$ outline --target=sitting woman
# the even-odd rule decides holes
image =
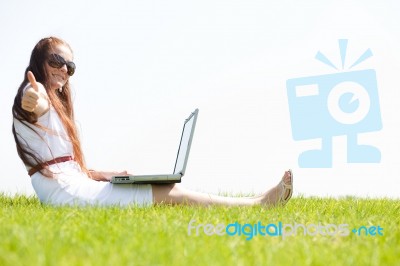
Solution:
[[[286,204],[292,196],[292,174],[290,170],[285,172],[280,182],[273,188],[260,195],[252,197],[226,197],[197,192],[186,189],[179,184],[115,184],[100,181],[109,181],[113,175],[129,175],[125,172],[107,172],[88,170],[86,167],[74,119],[74,111],[71,99],[71,91],[69,83],[69,79],[75,72],[72,49],[65,41],[54,37],[49,37],[41,40],[37,43],[32,52],[29,64],[25,72],[25,77],[18,90],[12,110],[13,116],[13,133],[18,153],[29,173],[34,190],[42,203],[56,205],[118,205],[123,206],[128,205],[175,204],[218,205],[234,206],[253,205],[257,204],[269,207]]]

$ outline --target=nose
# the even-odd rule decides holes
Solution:
[[[67,70],[67,66],[65,63],[60,69],[62,72],[67,73],[68,69]]]

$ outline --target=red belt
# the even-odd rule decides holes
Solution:
[[[72,156],[65,156],[61,157],[58,157],[52,160],[48,161],[45,162],[37,165],[31,168],[28,173],[31,176],[37,172],[40,171],[46,167],[52,165],[59,163],[65,162],[69,161],[74,160]]]

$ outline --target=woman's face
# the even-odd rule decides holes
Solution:
[[[60,67],[51,66],[48,61],[55,59],[59,61],[63,58],[67,62],[73,62],[73,56],[71,50],[67,46],[60,44],[53,47],[49,54],[50,54],[49,58],[45,63],[45,68],[48,77],[51,90],[55,90],[60,88],[64,86],[68,80],[70,76],[68,73],[68,69],[66,64],[64,64]]]

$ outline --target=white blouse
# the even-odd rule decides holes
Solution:
[[[14,118],[14,125],[17,136],[22,146],[36,155],[39,160],[43,162],[51,160],[58,157],[67,156],[73,156],[73,146],[55,109],[51,106],[48,112],[47,112],[39,118],[37,124],[43,127],[43,128],[25,121],[21,122]],[[31,161],[35,166],[36,162],[31,158]],[[30,167],[26,166],[29,172]],[[35,133],[32,129],[36,131]]]

